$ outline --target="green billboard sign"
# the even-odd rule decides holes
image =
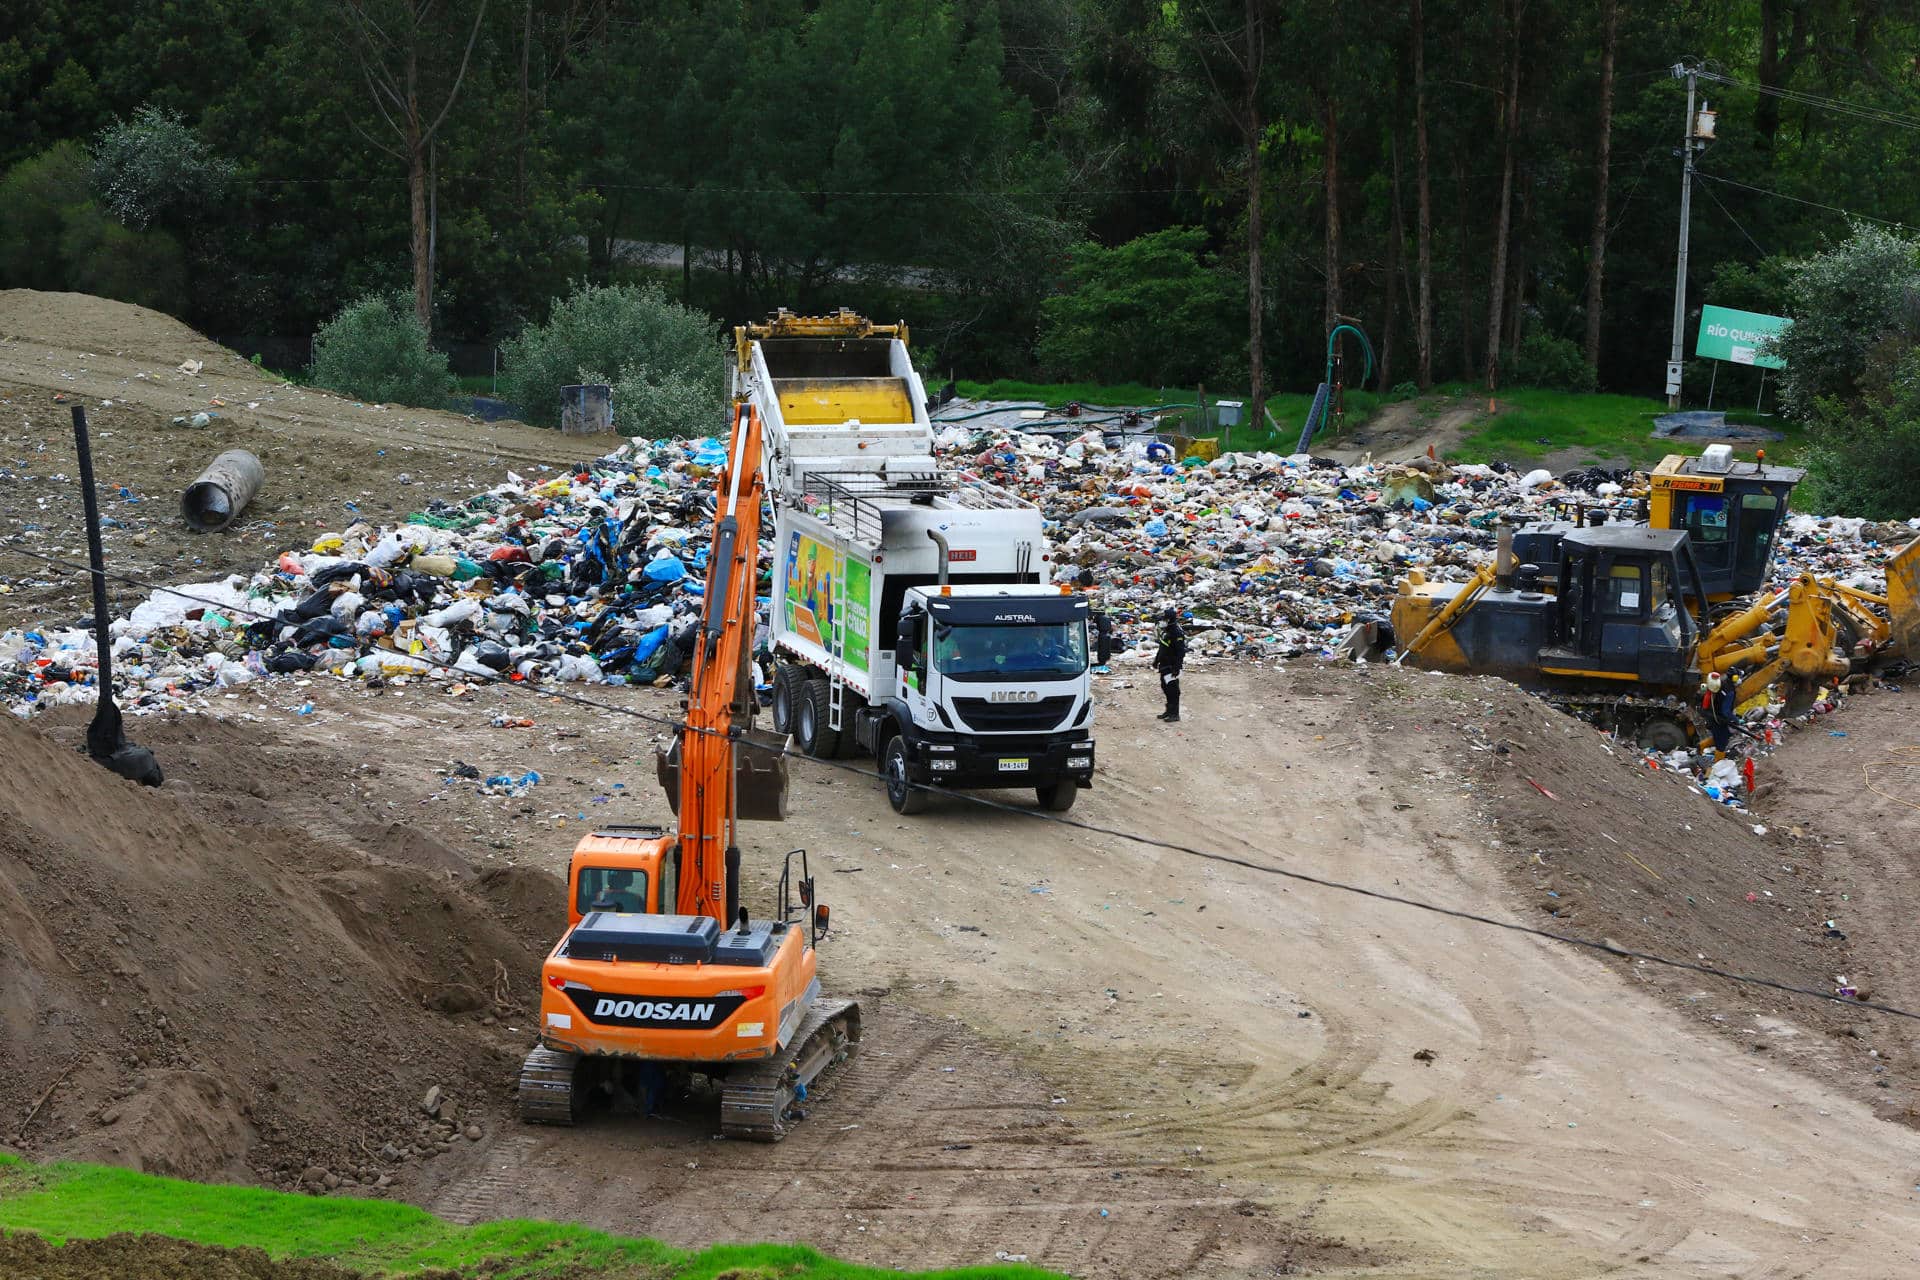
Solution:
[[[1696,347],[1696,356],[1776,370],[1784,367],[1784,361],[1777,356],[1764,353],[1762,348],[1766,340],[1777,336],[1793,322],[1787,318],[1708,305],[1703,307]]]

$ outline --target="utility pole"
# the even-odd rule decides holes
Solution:
[[[1672,77],[1687,81],[1687,107],[1682,149],[1683,167],[1670,358],[1667,366],[1666,389],[1669,409],[1679,408],[1683,363],[1683,343],[1686,313],[1686,282],[1688,266],[1691,194],[1694,171],[1695,141],[1695,105],[1698,68],[1695,64],[1677,63],[1671,69]]]

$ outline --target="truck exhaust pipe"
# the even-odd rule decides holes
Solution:
[[[951,556],[948,541],[943,534],[935,530],[927,530],[927,536],[936,543],[940,553],[940,557],[938,569],[938,585],[944,587],[948,585],[949,564]]]
[[[1497,589],[1504,591],[1513,590],[1515,569],[1514,548],[1514,534],[1512,525],[1504,520],[1500,520],[1497,529],[1495,572],[1495,584]]]

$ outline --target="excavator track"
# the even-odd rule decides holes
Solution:
[[[860,1011],[856,1001],[821,998],[814,1002],[785,1052],[776,1058],[731,1072],[723,1083],[721,1106],[722,1136],[762,1142],[779,1142],[797,1118],[795,1105],[808,1099],[824,1075],[857,1052],[861,1037]]]
[[[579,1054],[536,1047],[528,1054],[519,1076],[518,1099],[520,1117],[523,1122],[572,1126],[580,1114],[582,1098],[576,1087],[577,1068],[581,1060]]]

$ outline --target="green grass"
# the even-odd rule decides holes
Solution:
[[[448,1269],[508,1280],[563,1276],[583,1280],[597,1273],[638,1280],[711,1280],[729,1272],[755,1280],[887,1280],[911,1275],[927,1280],[1037,1280],[1054,1274],[1019,1264],[909,1274],[843,1263],[804,1247],[766,1244],[722,1245],[691,1253],[650,1240],[622,1237],[574,1225],[530,1220],[505,1220],[468,1227],[455,1226],[412,1206],[387,1201],[344,1197],[317,1198],[248,1187],[199,1184],[101,1166],[67,1163],[37,1165],[0,1153],[0,1230],[25,1230],[58,1242],[129,1232],[158,1234],[203,1245],[260,1248],[273,1257],[315,1258],[384,1276],[406,1276],[430,1269]]]
[[[1578,450],[1580,465],[1623,461],[1642,466],[1657,464],[1667,453],[1699,452],[1699,442],[1653,438],[1653,418],[1667,411],[1663,400],[1639,397],[1517,388],[1497,393],[1498,414],[1482,414],[1467,426],[1462,440],[1446,454],[1449,461],[1479,463],[1502,460],[1518,464],[1567,450]],[[1771,461],[1790,463],[1802,443],[1802,432],[1795,424],[1776,418],[1759,421],[1786,434],[1786,439],[1764,445]],[[1440,388],[1438,393],[1485,404],[1485,392],[1467,386]],[[1729,421],[1742,421],[1739,414],[1729,413]],[[1749,455],[1751,446],[1736,451]]]

